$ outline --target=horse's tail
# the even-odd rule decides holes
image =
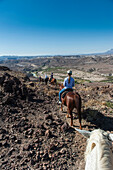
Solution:
[[[81,110],[82,104],[81,96],[77,93],[79,105],[79,108],[78,109],[80,114],[81,114]]]
[[[77,111],[79,119],[80,126],[80,130],[82,128],[81,125],[81,108],[82,104],[80,95],[77,93],[75,93],[75,104]]]

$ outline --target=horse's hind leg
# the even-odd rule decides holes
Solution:
[[[77,109],[79,121],[80,125],[80,129],[82,129],[81,120],[81,110],[79,109]]]
[[[69,109],[67,107],[67,118],[69,118]]]
[[[81,119],[81,115],[80,113],[79,118],[80,128],[82,131]]]
[[[73,119],[72,110],[69,110],[69,113],[71,117],[71,126],[73,126]]]

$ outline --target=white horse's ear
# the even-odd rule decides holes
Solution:
[[[113,134],[110,133],[109,135],[109,139],[113,142]]]
[[[77,129],[75,127],[76,132],[77,131],[87,138],[89,138],[91,134],[91,132],[89,131]]]

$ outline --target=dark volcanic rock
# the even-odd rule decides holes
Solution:
[[[11,76],[10,74],[6,73],[1,77],[0,78],[0,84],[3,88],[3,90],[6,94],[7,92],[6,96],[3,98],[3,102],[6,104],[11,104],[13,103],[13,99],[12,99],[13,97],[15,101],[17,100],[20,98],[20,99],[25,100],[27,99],[28,101],[29,99],[32,100],[33,98],[33,91],[28,89],[24,83],[20,81],[17,77]],[[8,96],[9,93],[10,97],[5,97]],[[16,105],[16,104],[14,101],[14,105]]]
[[[16,99],[14,97],[7,95],[4,97],[3,98],[3,102],[4,106],[5,104],[15,106],[17,106]]]
[[[0,66],[0,71],[10,71],[10,69],[9,68],[4,66]]]

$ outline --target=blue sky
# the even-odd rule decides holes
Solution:
[[[89,53],[98,52],[103,52],[113,48],[113,0],[51,0],[0,0],[0,55],[53,55],[62,54],[66,55],[73,54]]]

